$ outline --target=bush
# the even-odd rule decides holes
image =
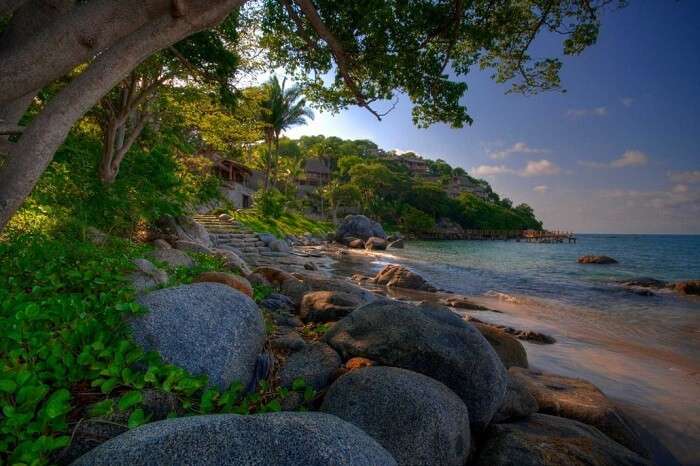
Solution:
[[[409,205],[405,205],[403,211],[401,218],[401,224],[402,228],[405,233],[414,233],[418,234],[422,233],[426,233],[432,230],[435,226],[435,222],[434,218],[424,212]]]
[[[267,217],[275,219],[280,218],[284,213],[287,202],[287,197],[276,189],[272,188],[266,191],[262,190],[254,194],[254,204],[255,208],[263,217]]]

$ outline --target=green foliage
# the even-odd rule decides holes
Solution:
[[[426,233],[432,230],[435,226],[435,219],[426,213],[409,205],[405,205],[401,219],[401,226],[403,231],[421,234],[422,233]]]
[[[230,213],[234,218],[244,226],[258,232],[268,232],[280,238],[283,238],[289,235],[296,236],[303,235],[310,232],[312,235],[323,236],[334,230],[334,226],[330,223],[311,219],[299,213],[289,211],[284,213],[278,218],[265,217],[256,209],[247,209]]]
[[[542,223],[536,219],[530,207],[524,204],[512,209],[506,206],[495,203],[487,202],[475,196],[468,194],[462,194],[458,200],[464,217],[462,223],[466,228],[481,229],[498,229],[505,230],[528,229],[542,229]]]
[[[255,193],[254,198],[254,208],[262,217],[266,217],[272,219],[279,219],[283,214],[288,200],[286,196],[276,189],[273,188],[268,190],[262,190]]]

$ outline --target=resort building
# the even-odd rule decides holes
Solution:
[[[310,159],[305,162],[304,173],[297,181],[300,191],[312,191],[319,187],[324,186],[330,182],[331,174],[331,170],[326,160],[318,158],[314,159]]]
[[[419,176],[428,174],[429,169],[428,164],[426,160],[410,152],[402,154],[395,154],[391,159],[406,167],[414,176]]]
[[[220,188],[221,194],[227,199],[238,209],[252,207],[253,194],[262,186],[263,174],[252,169],[237,161],[226,158],[219,151],[206,151],[199,154],[205,156],[213,162],[213,169],[222,181]]]
[[[450,179],[445,187],[446,192],[450,198],[456,198],[463,193],[469,193],[487,201],[488,199],[488,193],[485,188],[471,177],[463,175],[455,175]]]

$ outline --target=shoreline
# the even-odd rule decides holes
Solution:
[[[427,300],[439,303],[444,296],[461,296],[476,304],[497,311],[452,309],[460,315],[475,318],[489,325],[511,326],[523,330],[532,330],[554,336],[558,342],[547,345],[521,340],[527,352],[531,367],[547,372],[588,380],[597,386],[629,416],[639,423],[652,450],[656,462],[661,465],[698,464],[700,457],[692,446],[700,440],[700,413],[695,402],[700,395],[700,365],[686,356],[665,348],[642,345],[596,333],[594,329],[573,321],[565,311],[578,312],[574,307],[532,296],[495,292],[490,295],[457,295],[448,289],[433,293],[388,288],[357,283],[365,289],[395,299],[412,302]],[[335,277],[351,279],[353,274],[374,275],[378,267],[387,263],[403,265],[415,270],[414,264],[390,253],[350,249],[334,244],[314,249],[333,259],[326,272]],[[439,283],[432,284],[441,289]]]

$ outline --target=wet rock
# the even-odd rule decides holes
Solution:
[[[528,368],[528,363],[527,354],[525,349],[521,343],[515,338],[501,330],[484,324],[475,323],[473,324],[486,339],[496,352],[506,368],[513,366]]]
[[[390,367],[370,367],[347,373],[336,381],[327,392],[321,410],[339,417],[355,425],[370,435],[392,454],[399,464],[420,466],[445,465],[464,466],[469,452],[470,440],[469,417],[466,406],[458,396],[442,383],[420,374],[403,369]]]
[[[387,451],[368,435],[355,426],[331,415],[311,412],[303,413],[283,412],[245,416],[229,414],[177,418],[148,424],[125,433],[101,445],[76,461],[74,466],[131,466],[139,464],[155,466],[185,465],[196,466],[214,465],[227,466],[254,465],[297,465],[320,466],[347,464],[355,466],[395,466],[396,462]]]
[[[368,250],[385,250],[388,244],[386,240],[381,238],[375,237],[370,237],[365,243],[365,248]]]
[[[659,289],[667,286],[666,282],[652,278],[646,277],[641,277],[630,280],[626,280],[619,282],[623,286],[631,287],[650,288]]]
[[[362,240],[358,238],[347,238],[343,241],[349,248],[356,249],[364,249],[365,247],[365,242]]]
[[[520,340],[530,341],[531,343],[540,344],[552,344],[556,342],[555,338],[549,335],[529,330],[515,329],[515,328],[502,325],[487,323],[471,316],[468,316],[464,318],[472,324],[482,324],[502,331]]]
[[[302,379],[316,390],[322,390],[330,384],[331,375],[341,364],[340,356],[331,347],[324,343],[312,343],[307,345],[302,349],[291,354],[280,370],[279,374],[281,386],[290,387],[296,379]]]
[[[535,414],[527,418],[516,422],[503,424],[492,424],[486,432],[483,443],[473,464],[478,466],[651,466],[650,462],[604,435],[598,430],[585,424],[569,419],[541,414]]]
[[[339,320],[347,315],[365,302],[355,295],[343,292],[333,291],[317,291],[305,294],[301,303],[299,315],[301,319],[307,322],[326,322]]]
[[[183,251],[170,248],[172,249],[156,249],[153,253],[153,258],[158,261],[165,262],[168,266],[176,268],[179,267],[183,267],[190,268],[194,266],[194,262],[190,256]]]
[[[140,297],[137,301],[148,309],[148,313],[131,321],[134,338],[144,349],[158,351],[165,361],[183,367],[194,375],[207,374],[211,383],[224,390],[231,382],[238,381],[245,385],[252,376],[257,356],[262,349],[265,338],[265,330],[261,314],[256,305],[249,297],[225,285],[214,283],[197,283],[152,292]]]
[[[452,296],[450,297],[441,299],[440,302],[441,304],[458,309],[473,310],[483,310],[488,311],[491,309],[479,305],[472,302],[468,299],[462,296]]]
[[[339,241],[348,236],[359,238],[365,241],[371,237],[386,238],[386,234],[380,224],[370,219],[363,215],[348,215],[343,220],[336,230],[336,237]]]
[[[253,292],[252,287],[248,280],[243,277],[223,272],[204,272],[193,280],[194,283],[203,282],[220,283],[228,286],[252,298]]]
[[[525,383],[509,374],[508,379],[506,394],[502,404],[494,417],[493,422],[498,423],[516,420],[528,417],[538,411],[539,407],[535,398],[529,391]]]
[[[405,247],[405,243],[403,238],[399,238],[389,243],[388,247],[391,248],[398,249],[402,249]]]
[[[584,264],[617,264],[618,261],[608,256],[600,255],[587,255],[579,258],[577,263]]]
[[[381,300],[360,307],[336,324],[325,336],[326,341],[339,352],[344,360],[359,356],[375,360],[378,364],[403,368],[427,375],[445,384],[457,393],[468,407],[473,428],[480,429],[487,425],[501,404],[506,391],[506,371],[494,350],[477,330],[447,308],[436,306],[416,306],[395,301]]]
[[[371,281],[376,284],[389,287],[404,288],[423,291],[436,291],[435,287],[431,285],[419,275],[400,265],[389,264],[382,269]]]
[[[674,284],[673,289],[677,292],[681,294],[690,295],[700,295],[700,280],[689,280],[691,281],[679,282]]]
[[[525,385],[536,400],[539,406],[539,412],[576,420],[593,426],[620,444],[646,457],[648,452],[641,442],[635,427],[596,386],[586,381],[552,374],[548,374],[538,371],[513,367],[509,369],[510,375]]]

